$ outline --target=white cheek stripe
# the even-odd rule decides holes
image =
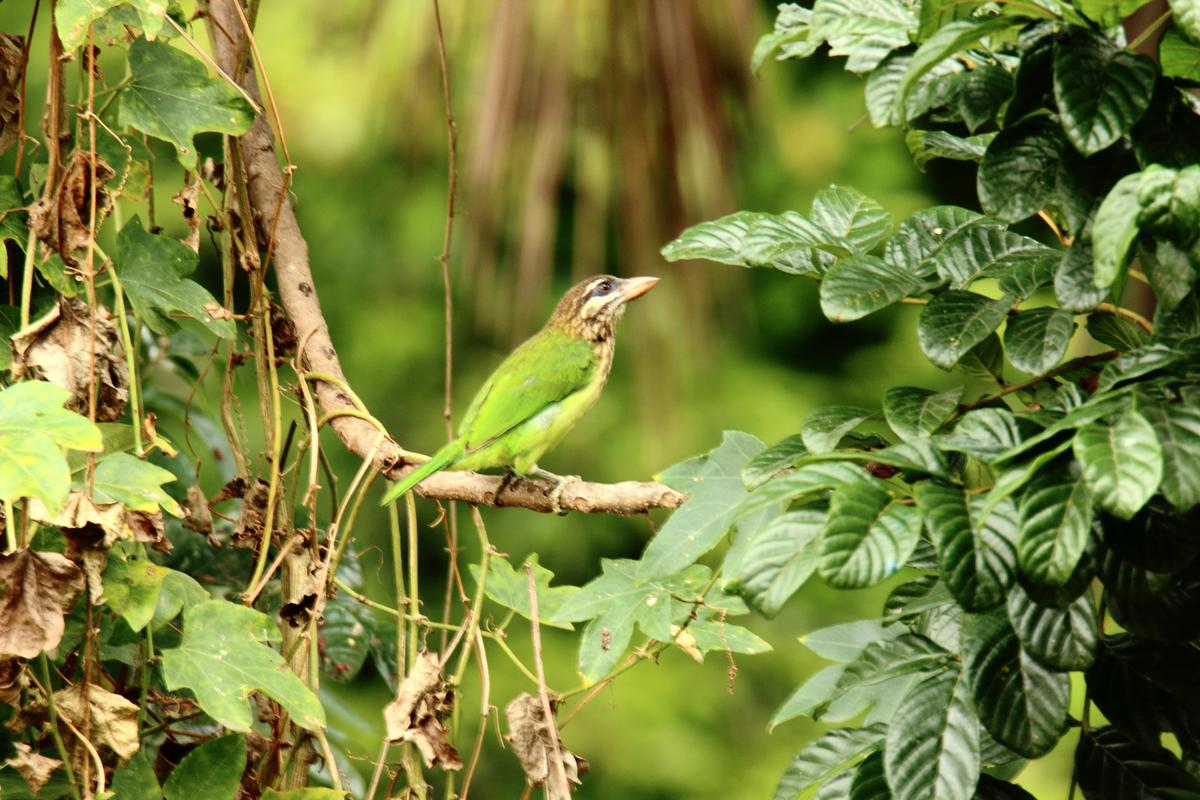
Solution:
[[[610,295],[605,297],[590,297],[585,303],[582,309],[581,314],[583,318],[588,319],[594,318],[608,303],[612,299]]]

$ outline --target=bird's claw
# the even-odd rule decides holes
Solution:
[[[561,506],[562,495],[567,485],[573,482],[582,482],[581,476],[573,475],[556,476],[554,488],[550,491],[551,510],[555,515],[564,516],[568,513],[567,509],[563,509]]]

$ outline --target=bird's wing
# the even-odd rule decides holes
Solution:
[[[587,341],[555,332],[542,332],[529,339],[509,355],[497,368],[476,395],[460,426],[460,435],[468,453],[478,450],[567,396],[585,387],[594,375],[595,359],[592,347]]]

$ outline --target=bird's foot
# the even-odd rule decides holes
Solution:
[[[583,481],[580,475],[560,475],[538,468],[532,474],[536,477],[554,482],[554,486],[549,494],[552,512],[560,516],[565,516],[568,510],[561,508],[561,501],[564,490],[568,484]]]
[[[501,481],[492,495],[492,502],[497,504],[500,497],[513,483],[517,478],[517,473],[510,467],[505,467],[503,476]]]

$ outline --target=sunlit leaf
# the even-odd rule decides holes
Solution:
[[[834,449],[845,435],[867,420],[873,417],[874,413],[862,408],[847,406],[830,406],[813,411],[803,422],[801,430],[801,438],[810,453],[825,453]]]
[[[746,599],[750,606],[767,616],[774,616],[788,599],[800,588],[816,569],[818,561],[818,538],[824,526],[824,514],[811,510],[801,510],[783,514],[770,522],[755,534],[739,564],[736,574],[730,576],[724,588]]]
[[[1085,592],[1065,608],[1058,608],[1037,603],[1018,583],[1008,594],[1007,609],[1009,620],[1025,651],[1047,666],[1062,671],[1087,669],[1094,659],[1099,633],[1099,622],[1096,608],[1090,593]]]
[[[183,512],[177,501],[162,488],[162,484],[175,481],[177,477],[169,471],[127,453],[117,452],[103,458],[96,465],[93,481],[93,496],[97,503],[122,503],[128,510],[135,511],[154,512],[162,509],[175,516],[182,516]]]
[[[929,161],[940,158],[961,161],[980,161],[995,134],[991,133],[965,137],[960,137],[941,131],[931,131],[912,129],[906,134],[905,142],[913,158],[914,164],[921,172]]]
[[[828,583],[839,588],[860,588],[877,583],[896,571],[905,563],[915,547],[920,533],[921,518],[916,509],[893,498],[881,489],[865,484],[850,484],[838,488],[832,495],[827,523],[821,538],[819,572]]]
[[[910,36],[916,32],[917,20],[910,6],[898,0],[817,0],[813,7],[811,36],[829,42],[832,56],[848,56],[846,70],[857,73],[869,72],[892,50],[907,44]]]
[[[1185,403],[1171,404],[1150,404],[1142,407],[1141,412],[1150,423],[1161,445],[1163,462],[1161,488],[1162,494],[1180,511],[1187,511],[1200,502],[1200,409]]]
[[[935,800],[939,798],[970,797],[980,773],[979,723],[962,670],[956,666],[922,680],[908,692],[890,722],[884,754],[888,783],[896,800]]]
[[[918,294],[923,290],[924,282],[904,267],[892,265],[877,256],[859,255],[837,261],[827,270],[820,287],[820,304],[825,316],[834,322],[846,322],[858,319],[888,306],[907,296]]]

